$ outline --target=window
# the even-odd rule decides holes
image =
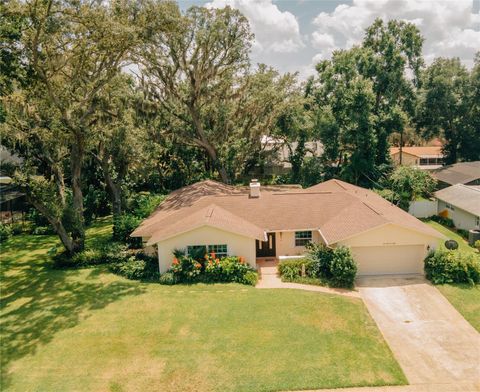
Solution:
[[[187,255],[192,257],[196,259],[197,258],[203,258],[207,252],[206,249],[208,248],[204,245],[190,245],[188,246],[187,247]]]
[[[451,204],[447,203],[446,204],[446,208],[452,210],[450,211],[454,211],[455,209]]]
[[[295,246],[304,246],[310,242],[312,241],[312,232],[310,231],[299,231],[295,232]]]
[[[210,253],[214,252],[216,256],[216,257],[220,258],[228,256],[228,249],[226,244],[223,244],[219,245],[209,245],[208,248],[208,252]]]
[[[478,227],[480,227],[480,218],[478,215],[475,220],[475,225]]]
[[[428,165],[428,159],[424,158],[421,158],[420,161],[420,165]]]
[[[213,252],[215,253],[216,257],[220,258],[228,256],[228,249],[227,244],[221,244],[217,245],[191,245],[187,246],[187,255],[196,258],[203,258],[207,252],[207,248],[209,254]]]

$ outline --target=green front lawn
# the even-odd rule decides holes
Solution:
[[[475,328],[480,332],[480,286],[471,286],[463,284],[446,284],[436,286],[442,293],[463,316]],[[462,237],[452,230],[434,221],[425,222],[451,239],[453,239],[459,243],[459,249],[464,252],[477,254],[479,258],[480,256],[477,251],[473,248],[469,246],[467,242]]]
[[[58,243],[54,236],[15,236],[2,246],[1,273],[1,328],[2,390],[23,391],[254,391],[308,389],[361,385],[405,384],[406,379],[360,299],[293,290],[261,290],[235,284],[165,286],[129,281],[110,273],[103,267],[79,270],[53,270],[49,265],[48,249]],[[103,241],[111,235],[108,221],[89,229],[89,241]]]
[[[429,225],[441,233],[445,235],[448,239],[452,239],[459,243],[459,250],[470,253],[474,253],[478,254],[478,252],[472,247],[467,244],[469,243],[462,238],[459,234],[452,230],[442,225],[437,222],[430,220],[426,220],[425,223]]]
[[[463,316],[472,326],[480,332],[480,285],[472,286],[464,284],[446,284],[442,285],[436,286],[441,292]]]

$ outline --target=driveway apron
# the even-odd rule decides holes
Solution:
[[[466,382],[480,382],[480,335],[459,313],[437,289],[420,276],[383,277],[362,277],[358,279],[357,286],[369,311],[376,322],[404,372],[410,384],[434,384]]]

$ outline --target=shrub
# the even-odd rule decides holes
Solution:
[[[7,224],[0,223],[0,242],[3,242],[10,238],[10,237],[12,234],[12,230],[10,225],[5,225]]]
[[[474,244],[474,246],[480,253],[480,240],[476,240]]]
[[[344,247],[340,247],[332,249],[317,243],[312,243],[307,246],[308,252],[308,258],[312,261],[311,272],[311,276],[319,279],[334,287],[342,287],[349,288],[353,287],[357,270],[357,266],[348,248]]]
[[[325,279],[331,279],[330,265],[332,260],[333,254],[333,250],[320,243],[309,243],[307,246],[308,253],[308,257],[313,261],[312,270],[312,276],[313,276]]]
[[[168,272],[171,272],[175,277],[177,282],[182,283],[205,282],[235,282],[245,284],[256,284],[258,277],[256,271],[249,266],[241,257],[230,256],[221,258],[216,258],[214,254],[204,256],[203,260],[199,260],[192,257],[183,255],[179,252],[174,253],[179,257],[174,257],[172,265]]]
[[[38,226],[33,229],[32,232],[33,235],[49,235],[54,234],[54,231],[52,227],[50,226]]]
[[[104,245],[100,250],[102,254],[102,260],[104,264],[119,263],[125,261],[128,256],[127,253],[127,248],[125,244],[114,242]]]
[[[296,279],[302,277],[302,266],[305,266],[305,272],[306,276],[313,277],[317,275],[314,272],[314,264],[312,260],[305,258],[295,259],[287,260],[280,262],[278,266],[278,270],[280,275],[284,280],[291,281]]]
[[[115,219],[114,223],[113,232],[113,238],[114,240],[123,242],[135,248],[138,248],[142,246],[141,238],[135,237],[130,237],[130,235],[138,226],[141,222],[142,218],[129,214],[125,214],[120,217]]]
[[[455,283],[466,283],[471,285],[480,283],[480,261],[476,255],[458,251],[440,249],[429,253],[424,262],[424,268],[427,279],[431,280],[434,284]]]
[[[159,280],[160,284],[167,285],[173,285],[177,283],[177,280],[175,276],[172,272],[166,272],[160,276]]]
[[[440,216],[438,215],[432,215],[434,216],[430,216],[428,219],[436,222],[440,224],[449,228],[454,228],[455,226],[453,220],[449,218]]]
[[[129,210],[131,214],[139,218],[143,219],[149,216],[160,204],[165,198],[165,195],[160,195],[145,193],[140,193],[135,195],[130,202]]]
[[[129,256],[126,260],[119,263],[113,263],[109,265],[109,268],[112,272],[125,277],[132,280],[155,280],[159,279],[159,274],[158,263],[155,259],[155,263],[152,258],[147,258],[143,259],[133,256]]]
[[[54,263],[55,268],[81,268],[93,265],[103,264],[101,251],[97,249],[87,249],[71,256],[64,252],[58,254],[53,257]]]
[[[330,281],[333,287],[342,287],[351,288],[353,287],[356,274],[357,270],[357,265],[353,259],[349,249],[345,247],[338,247],[332,252],[333,256],[331,260],[330,267]]]
[[[243,277],[243,281],[241,283],[248,285],[254,286],[257,284],[258,280],[258,273],[254,271],[247,271]]]
[[[456,231],[460,236],[468,241],[469,236],[469,232],[467,230],[461,229],[457,229]]]

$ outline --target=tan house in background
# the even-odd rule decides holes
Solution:
[[[236,187],[208,180],[182,188],[174,192],[160,205],[158,209],[133,232],[131,236],[142,237],[146,247],[153,251],[157,248],[161,272],[165,272],[171,265],[175,248],[189,252],[200,246],[205,252],[215,252],[219,257],[227,255],[242,256],[251,266],[256,267],[257,260],[271,259],[275,260],[304,254],[307,242],[319,242],[331,247],[342,245],[350,248],[358,265],[360,275],[423,273],[423,260],[429,250],[435,248],[443,235],[369,190],[337,180],[331,180],[306,189],[295,187],[270,186],[262,187],[254,180],[249,187]]]
[[[443,163],[443,155],[441,146],[429,146],[421,147],[414,146],[410,147],[403,147],[401,152],[399,147],[390,147],[390,154],[392,159],[395,164],[399,165],[399,164],[412,166],[426,170],[432,170],[440,168]]]

